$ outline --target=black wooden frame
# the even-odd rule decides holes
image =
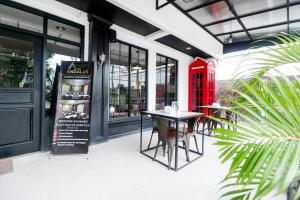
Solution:
[[[165,84],[164,82],[165,87],[164,96],[165,94],[164,99],[164,105],[167,105],[167,77],[168,61],[170,59],[175,61],[176,63],[176,79],[175,83],[176,93],[176,102],[178,99],[178,60],[161,54],[157,53],[156,56],[166,57],[164,58],[166,58],[165,71],[166,69],[165,78]],[[156,96],[155,98],[155,107],[156,105]],[[157,84],[156,82],[155,85]],[[157,66],[156,67],[157,69]]]
[[[0,29],[8,30],[13,32],[36,37],[41,39],[41,52],[40,52],[42,64],[41,75],[41,82],[40,89],[41,87],[40,96],[40,106],[41,104],[40,113],[41,122],[40,129],[40,150],[45,151],[49,150],[50,140],[50,134],[47,130],[47,125],[45,117],[45,107],[46,85],[46,66],[47,44],[47,40],[51,40],[55,41],[80,47],[80,58],[83,62],[84,58],[84,52],[85,26],[69,20],[48,13],[16,2],[4,0],[0,0],[0,6],[3,5],[7,6],[23,11],[36,15],[43,17],[43,33],[39,33],[32,31],[11,26],[3,24],[0,24]],[[75,42],[64,39],[58,38],[47,34],[48,23],[48,19],[49,19],[71,26],[80,29],[80,43]]]

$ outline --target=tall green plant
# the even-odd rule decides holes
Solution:
[[[233,199],[261,199],[273,192],[277,194],[285,192],[291,183],[300,178],[299,162],[300,160],[300,81],[296,76],[292,81],[282,74],[271,75],[267,72],[282,65],[290,63],[300,63],[300,38],[296,35],[280,35],[276,37],[278,42],[270,41],[276,46],[260,53],[268,58],[258,58],[257,62],[261,67],[246,71],[241,74],[232,91],[236,93],[239,98],[230,102],[239,109],[235,112],[239,117],[239,121],[238,125],[223,121],[233,129],[215,129],[217,140],[215,144],[219,147],[220,154],[219,156],[222,162],[230,162],[229,172],[222,183],[222,197]],[[268,75],[269,79],[267,84],[263,77]],[[296,198],[300,198],[300,189],[297,193]]]

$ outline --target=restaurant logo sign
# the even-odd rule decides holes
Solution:
[[[89,70],[90,70],[88,65],[86,66],[80,65],[82,66],[76,66],[76,65],[73,61],[68,68],[67,70],[67,74],[89,74]]]
[[[71,62],[67,61],[62,63],[58,81],[58,91],[54,131],[53,136],[52,153],[55,154],[80,153],[88,153],[90,126],[90,114],[92,87],[93,68],[94,64],[91,62]]]

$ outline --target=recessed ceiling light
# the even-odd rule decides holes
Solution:
[[[195,0],[183,0],[183,2],[188,3],[190,3],[194,1]]]
[[[191,50],[193,48],[191,47],[186,47],[186,50]]]

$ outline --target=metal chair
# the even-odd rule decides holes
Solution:
[[[158,133],[157,121],[156,121],[154,117],[152,117],[153,128],[152,129],[150,140],[148,145],[148,149],[150,149],[150,147],[154,133],[157,132]]]
[[[187,136],[187,145],[189,150],[190,148],[190,138],[193,137],[194,139],[197,152],[199,153],[199,150],[198,143],[196,135],[197,135],[197,131],[195,130],[195,126],[197,126],[197,122],[196,118],[194,118],[190,119],[186,120],[186,121],[183,126],[183,127],[180,131]]]
[[[166,143],[168,146],[168,167],[170,170],[170,166],[172,162],[172,160],[176,139],[176,129],[172,127],[169,126],[169,120],[165,118],[161,117],[155,117],[156,123],[157,121],[158,135],[158,141],[155,152],[153,160],[154,162],[156,159],[157,153],[161,142],[162,142],[163,152],[163,156],[165,156]],[[178,142],[183,142],[183,146],[185,147],[186,156],[188,161],[189,161],[189,152],[187,143],[187,139],[186,135],[182,134],[178,135]]]

